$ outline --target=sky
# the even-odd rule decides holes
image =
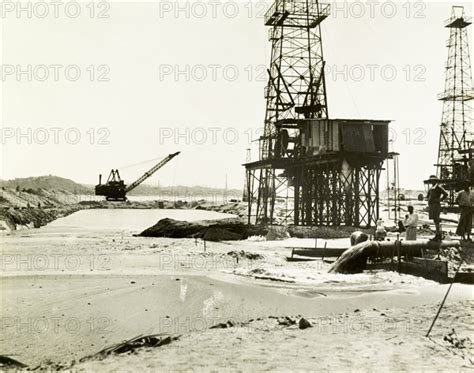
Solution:
[[[119,168],[125,180],[131,182],[167,154],[182,151],[180,155],[149,180],[149,184],[221,187],[244,188],[244,164],[250,147],[252,161],[258,156],[254,142],[262,131],[265,112],[264,88],[267,80],[265,70],[270,58],[270,46],[262,15],[269,5],[262,2],[215,1],[207,2],[81,2],[63,1],[58,4],[1,2],[1,82],[0,179],[53,174],[89,184],[97,183],[99,173],[108,174],[111,168]],[[449,30],[442,26],[450,14],[452,5],[464,5],[469,16],[473,13],[470,3],[355,1],[332,3],[332,15],[323,23],[322,30],[327,72],[327,89],[329,112],[331,118],[391,119],[392,150],[400,153],[400,184],[406,188],[423,189],[422,181],[435,171],[442,106],[435,96],[443,90]]]

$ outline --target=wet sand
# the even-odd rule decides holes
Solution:
[[[120,276],[110,275],[52,276],[27,276],[2,278],[2,332],[1,343],[3,352],[30,366],[34,366],[47,360],[66,363],[94,353],[109,345],[141,335],[164,333],[175,335],[205,330],[216,324],[230,320],[240,322],[262,317],[286,315],[303,315],[308,318],[354,311],[356,309],[388,309],[402,306],[408,308],[419,305],[428,304],[441,297],[445,287],[431,287],[418,291],[412,290],[379,292],[312,294],[308,297],[303,290],[283,289],[275,287],[226,282],[203,276]],[[471,290],[466,286],[457,286],[450,298],[451,302],[465,300]]]
[[[205,372],[209,370],[231,372],[274,371],[387,372],[411,372],[415,371],[438,372],[470,372],[474,362],[472,358],[472,343],[466,342],[463,348],[456,348],[442,339],[455,327],[458,336],[472,336],[473,330],[471,322],[474,309],[474,303],[449,304],[430,338],[424,337],[430,321],[426,316],[436,313],[436,307],[426,306],[405,309],[377,310],[356,312],[309,319],[313,326],[305,330],[299,330],[297,326],[283,326],[275,319],[256,320],[246,325],[227,329],[209,330],[185,335],[170,345],[155,349],[142,350],[136,354],[113,356],[102,361],[88,361],[74,366],[79,371],[116,371],[125,367],[137,371],[182,371]]]
[[[172,368],[171,361],[176,358],[176,369],[223,367],[251,370],[253,363],[265,369],[290,369],[292,360],[297,359],[299,369],[310,369],[314,354],[310,354],[311,346],[327,350],[325,361],[332,355],[339,356],[346,337],[355,344],[363,337],[368,345],[381,343],[382,333],[348,334],[341,331],[331,334],[329,339],[320,338],[314,331],[302,335],[278,337],[278,327],[253,324],[249,327],[224,331],[207,330],[212,326],[230,320],[243,323],[259,318],[266,320],[271,316],[299,315],[313,319],[357,312],[367,316],[375,309],[391,313],[395,321],[405,316],[423,320],[423,329],[434,315],[447,287],[416,277],[387,272],[376,272],[350,276],[326,274],[328,265],[319,261],[307,263],[287,263],[285,243],[258,242],[210,243],[204,248],[203,243],[192,240],[151,239],[132,237],[132,233],[113,230],[64,229],[49,227],[41,230],[18,232],[2,237],[1,310],[2,317],[1,352],[32,367],[50,362],[68,365],[73,361],[95,353],[107,346],[142,335],[159,333],[182,334],[182,340],[149,353],[144,363],[148,369],[168,370]],[[456,284],[446,306],[453,308],[442,315],[437,333],[449,333],[449,319],[458,316],[460,329],[467,309],[464,302],[473,300],[472,286]],[[93,370],[134,368],[137,363],[126,357],[117,357],[107,363],[83,366]],[[261,254],[264,260],[237,260],[226,253],[241,250]],[[390,339],[385,343],[394,354],[388,357],[394,362],[401,350]],[[334,362],[317,367],[348,368],[341,356],[340,365]],[[454,353],[447,361],[457,368],[464,367]],[[179,352],[193,357],[186,361],[174,355]],[[167,361],[156,361],[155,354],[168,356]],[[400,332],[393,337],[396,343],[407,334]],[[262,280],[254,277],[262,272],[270,279]],[[405,347],[407,358],[417,353]],[[284,351],[294,351],[283,362]],[[363,367],[361,359],[356,359],[356,366]],[[236,355],[248,358],[234,360]],[[457,316],[456,307],[463,307]]]

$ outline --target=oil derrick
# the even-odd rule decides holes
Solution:
[[[268,70],[269,80],[265,89],[266,107],[264,133],[260,143],[260,160],[297,157],[295,145],[295,128],[300,118],[328,118],[324,73],[324,65],[320,23],[329,16],[330,6],[313,0],[309,1],[305,0],[294,1],[276,0],[265,16],[265,25],[269,27],[269,39],[272,44],[270,67]],[[273,222],[275,201],[283,191],[282,198],[289,198],[283,192],[289,188],[286,175],[280,176],[273,167],[260,169],[256,217],[257,222]]]
[[[455,203],[455,192],[459,190],[468,182],[473,185],[473,175],[474,169],[472,160],[473,150],[472,106],[473,92],[468,37],[468,28],[471,24],[471,19],[466,17],[463,7],[453,6],[451,18],[446,21],[445,25],[450,31],[450,37],[447,43],[448,49],[448,60],[446,66],[446,76],[444,92],[437,97],[443,102],[443,110],[437,168],[437,176],[451,193],[448,202],[452,207]]]
[[[317,0],[276,0],[265,16],[265,23],[269,28],[269,39],[272,44],[271,59],[268,71],[268,84],[265,90],[266,110],[263,135],[260,139],[259,161],[246,164],[247,175],[248,217],[249,223],[264,224],[282,224],[336,226],[340,225],[373,226],[378,218],[378,183],[383,163],[388,155],[388,122],[363,120],[330,120],[328,114],[321,25],[330,13],[330,5],[321,3]]]

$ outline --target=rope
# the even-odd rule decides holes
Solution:
[[[120,170],[124,170],[135,167],[145,164],[158,161],[164,158],[166,156],[162,156],[157,158],[148,160],[133,164],[127,166],[123,166],[118,168]]]

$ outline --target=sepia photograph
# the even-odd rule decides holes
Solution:
[[[0,372],[472,372],[474,368],[474,249],[473,237],[474,153],[472,54],[472,1],[426,0],[0,0]]]

